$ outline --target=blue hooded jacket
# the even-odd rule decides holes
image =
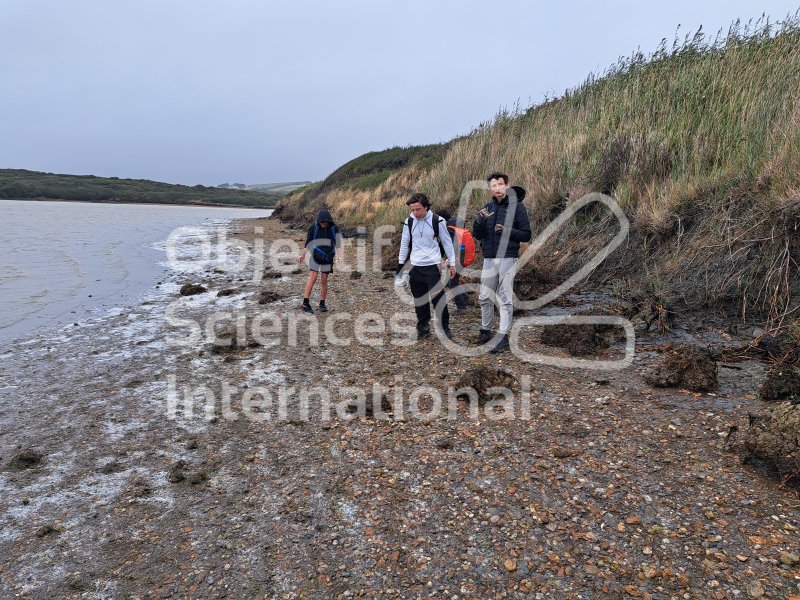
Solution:
[[[323,209],[319,211],[315,224],[309,227],[305,246],[312,252],[312,258],[319,264],[332,264],[338,244],[338,230],[328,210]],[[328,226],[323,228],[320,224],[327,221]]]

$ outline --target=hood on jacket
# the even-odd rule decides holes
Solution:
[[[321,209],[318,214],[316,221],[317,225],[321,223],[326,222],[330,224],[334,224],[334,222],[329,211],[326,209]]]
[[[511,186],[510,189],[515,193],[517,201],[522,202],[526,196],[526,190],[519,186]],[[509,195],[507,194],[506,198]]]

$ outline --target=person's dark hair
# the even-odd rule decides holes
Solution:
[[[440,217],[446,221],[450,219],[452,217],[451,216],[450,212],[446,209],[441,209],[437,211],[437,213]]]
[[[429,208],[431,204],[429,198],[425,194],[421,193],[415,193],[406,201],[406,205],[410,206],[411,205],[416,203],[420,203],[424,208]]]
[[[508,184],[509,178],[506,174],[499,172],[492,172],[487,176],[486,181],[489,182],[493,179],[503,179],[503,180],[506,185]]]

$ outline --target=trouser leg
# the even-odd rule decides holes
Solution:
[[[463,292],[455,295],[454,300],[455,306],[459,309],[465,309],[467,306],[467,294]],[[448,284],[448,288],[452,289],[457,288],[460,284],[460,273],[457,272],[454,277],[451,278]]]
[[[430,320],[429,289],[425,272],[422,267],[412,267],[409,273],[409,285],[415,301],[415,311],[417,319],[417,330],[420,331],[428,327]]]
[[[500,321],[499,332],[507,336],[511,328],[511,324],[513,315],[513,284],[517,269],[518,258],[502,258],[499,267],[497,291],[498,301],[500,305]]]
[[[443,289],[439,294],[433,297],[433,305],[442,328],[449,329],[449,313],[446,298],[446,294]],[[440,316],[439,310],[442,311]]]
[[[479,302],[481,310],[481,329],[487,330],[491,328],[491,323],[494,316],[494,307],[493,296],[499,282],[499,274],[496,263],[501,259],[485,258],[481,275]]]

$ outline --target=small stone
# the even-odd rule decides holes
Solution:
[[[797,565],[800,561],[800,557],[796,554],[789,553],[784,551],[779,554],[779,561],[780,563],[791,567]]]
[[[63,529],[56,523],[51,524],[47,524],[37,529],[35,533],[36,537],[42,538],[51,534],[56,533],[60,533]]]
[[[173,464],[168,473],[168,481],[171,483],[178,483],[184,480],[186,477],[184,470],[186,464],[184,460],[179,460]]]
[[[633,516],[630,516],[625,519],[625,523],[631,525],[632,525],[640,523],[640,521],[637,517]]]
[[[655,578],[658,574],[658,570],[654,567],[650,565],[644,565],[642,568],[642,573],[647,579],[651,579]]]
[[[492,515],[489,520],[492,524],[496,524],[499,523],[500,519],[500,516],[498,515]]]
[[[453,448],[453,444],[452,440],[446,437],[439,437],[434,440],[434,444],[437,448],[444,449],[449,449]]]
[[[555,447],[551,452],[554,458],[568,458],[572,456],[572,452],[564,448],[560,447]]]
[[[756,600],[764,597],[765,593],[764,589],[759,582],[756,581],[746,586],[745,590],[748,598],[752,600]]]
[[[509,572],[513,572],[517,570],[517,562],[512,559],[506,559],[504,562],[504,566],[507,571]]]
[[[195,471],[190,474],[186,479],[190,484],[195,485],[205,482],[209,479],[209,475],[206,469],[201,467]]]

